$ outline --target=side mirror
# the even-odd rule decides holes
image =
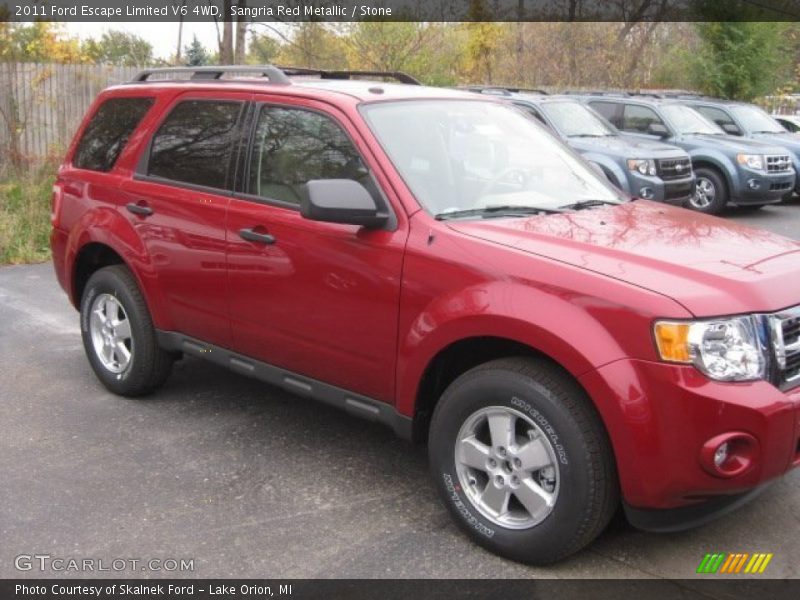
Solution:
[[[666,126],[660,123],[650,123],[648,126],[647,133],[653,135],[663,138],[668,137],[669,132]]]
[[[305,192],[302,196],[300,207],[300,213],[305,219],[326,222],[357,225],[369,228],[375,228],[384,226],[388,219],[388,214],[384,211],[380,210],[374,198],[362,184],[350,179],[321,179],[308,181],[305,185]]]
[[[727,134],[741,136],[742,134],[738,127],[732,123],[724,123],[720,125]]]

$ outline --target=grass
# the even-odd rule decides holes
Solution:
[[[7,175],[0,178],[0,265],[30,263],[46,261],[50,258],[49,238],[50,226],[50,205],[55,169],[49,165],[24,173]]]

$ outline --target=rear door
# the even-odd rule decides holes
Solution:
[[[174,99],[140,159],[135,176],[123,185],[125,200],[123,211],[136,230],[152,262],[147,276],[157,278],[171,329],[222,346],[230,346],[230,326],[227,312],[225,248],[225,217],[233,186],[233,175],[242,123],[251,94],[239,93],[187,92]]]
[[[402,262],[407,230],[405,219],[395,212],[393,225],[378,231],[352,225],[308,221],[298,212],[304,184],[311,179],[353,179],[365,185],[379,202],[390,202],[377,187],[380,175],[368,148],[348,119],[330,106],[310,100],[292,99],[292,106],[277,98],[273,103],[266,98],[256,105],[251,142],[245,159],[241,193],[231,200],[227,223],[227,251],[231,322],[235,348],[240,352],[279,367],[386,402],[393,400],[398,311]]]

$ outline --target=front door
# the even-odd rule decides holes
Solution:
[[[355,147],[358,134],[344,117],[309,101],[305,107],[257,104],[251,147],[245,162],[241,194],[231,200],[227,221],[227,257],[231,323],[235,349],[242,353],[306,376],[389,403],[393,398],[401,267],[407,231],[405,220],[383,230],[368,230],[357,226],[309,221],[300,216],[299,206],[304,184],[311,179],[357,179],[383,202],[387,201],[378,190],[371,161]]]

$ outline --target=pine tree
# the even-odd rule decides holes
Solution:
[[[209,63],[209,55],[205,48],[195,35],[191,43],[185,49],[185,66],[202,66]]]

